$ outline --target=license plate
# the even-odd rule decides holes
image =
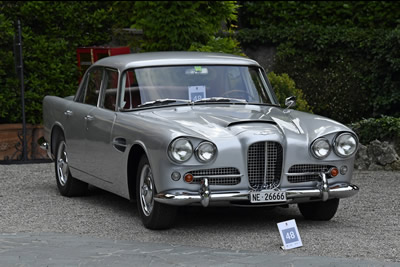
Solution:
[[[280,191],[270,190],[266,190],[268,191],[251,192],[250,195],[250,202],[253,203],[261,203],[278,202],[282,202],[287,200],[286,196],[286,192]]]

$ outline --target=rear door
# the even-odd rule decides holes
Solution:
[[[87,161],[86,150],[87,150],[86,139],[88,123],[91,119],[90,114],[92,110],[96,109],[99,99],[103,75],[103,70],[100,68],[94,68],[85,77],[84,84],[74,102],[70,104],[64,112],[66,117],[65,130],[66,140],[69,157],[69,164],[72,169],[72,175],[74,175],[74,169],[84,172],[87,172],[89,162]]]

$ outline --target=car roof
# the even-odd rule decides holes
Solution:
[[[247,66],[251,65],[256,66],[260,66],[256,61],[243,57],[229,54],[219,53],[197,52],[147,52],[145,53],[139,53],[119,55],[107,57],[96,62],[91,66],[104,66],[118,69],[121,71],[131,68],[179,65],[240,65]]]

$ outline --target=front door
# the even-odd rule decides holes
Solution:
[[[105,69],[104,71],[102,87],[100,100],[97,108],[91,110],[89,114],[90,120],[87,121],[86,142],[86,161],[88,165],[88,172],[92,175],[101,180],[113,184],[117,178],[117,174],[121,172],[121,168],[123,161],[123,154],[114,148],[113,131],[113,126],[117,116],[116,109],[117,97],[118,71],[111,69]]]

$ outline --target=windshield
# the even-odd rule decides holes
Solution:
[[[173,103],[203,103],[208,102],[213,103],[228,102],[243,103],[266,104],[273,104],[272,95],[268,94],[264,78],[260,69],[256,67],[242,66],[202,66],[194,65],[192,66],[179,66],[157,67],[130,69],[124,73],[122,83],[122,96],[120,106],[124,109],[129,109],[151,105],[161,105]]]

